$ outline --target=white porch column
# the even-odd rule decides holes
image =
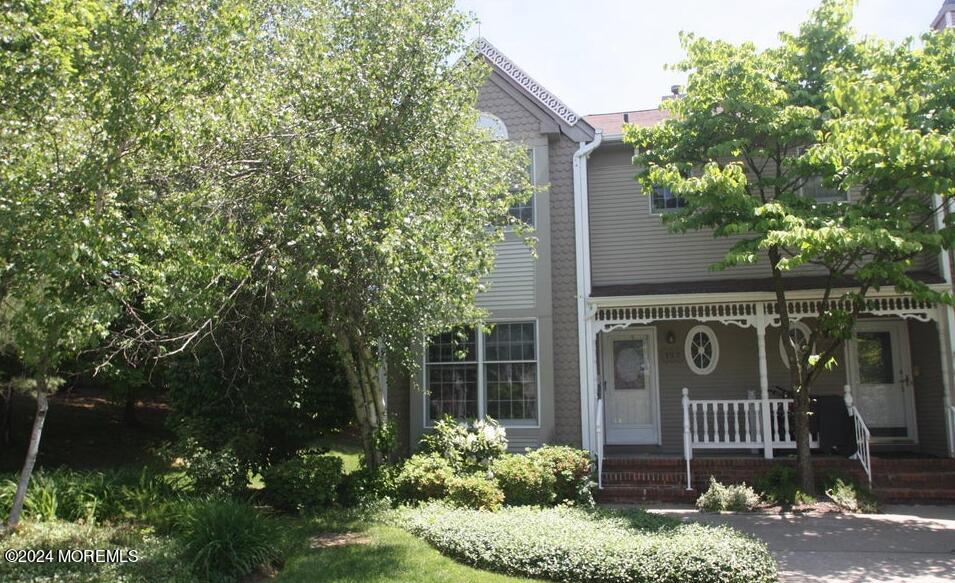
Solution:
[[[757,316],[756,327],[758,346],[758,352],[761,398],[762,426],[762,430],[764,445],[764,456],[767,460],[773,458],[772,442],[773,438],[772,434],[768,387],[768,370],[766,352],[766,341],[765,336],[767,324],[766,326],[765,316],[762,312],[762,307],[761,305]]]
[[[943,401],[948,453],[950,457],[955,457],[955,429],[950,411],[953,404],[953,381],[952,377],[953,369],[953,336],[955,332],[952,327],[954,322],[952,317],[953,307],[940,305],[937,309],[936,326],[938,331],[943,384]]]

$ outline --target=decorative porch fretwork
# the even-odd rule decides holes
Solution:
[[[606,332],[635,325],[641,325],[664,321],[691,320],[702,322],[715,322],[742,327],[779,326],[779,317],[775,301],[743,301],[734,302],[608,306],[592,305],[596,310],[593,316],[596,332]],[[863,313],[874,316],[893,316],[926,322],[938,319],[937,308],[933,303],[906,296],[878,296],[866,299]],[[815,317],[818,313],[821,299],[794,299],[786,302],[792,320]],[[829,300],[830,307],[849,309],[852,301],[840,299]]]

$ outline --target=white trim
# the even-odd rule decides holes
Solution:
[[[709,326],[700,324],[693,327],[687,332],[684,344],[684,354],[686,362],[691,371],[698,375],[709,375],[716,369],[719,359],[719,342],[715,331]],[[701,332],[709,337],[712,349],[712,353],[710,362],[707,367],[702,368],[698,367],[693,358],[692,350],[694,337]]]
[[[594,139],[588,143],[580,143],[579,148],[573,157],[575,224],[575,247],[577,298],[578,336],[578,356],[581,411],[581,448],[594,452],[596,445],[594,418],[597,398],[596,379],[596,352],[595,348],[596,336],[593,329],[592,314],[588,308],[587,301],[591,294],[590,269],[590,247],[587,169],[587,158],[602,142],[602,132],[597,130]]]
[[[783,341],[783,336],[781,333],[778,340],[778,345],[780,357],[786,369],[790,370],[790,365]],[[804,337],[808,340],[811,336],[811,332],[808,326],[800,321],[795,321],[790,323],[790,327],[791,331],[797,329],[803,333]]]
[[[616,339],[630,337],[637,337],[643,339],[647,344],[647,358],[652,367],[651,378],[651,399],[654,407],[655,429],[655,440],[645,441],[616,441],[611,444],[610,433],[610,427],[604,419],[604,443],[615,445],[662,445],[662,427],[659,371],[660,367],[657,346],[657,328],[653,326],[640,326],[606,333],[601,336],[602,348],[602,357],[606,360],[605,364],[609,364],[610,368],[614,367],[613,358],[613,351],[609,345]],[[606,393],[603,398],[605,408],[607,402]]]
[[[494,419],[507,429],[540,429],[542,404],[541,389],[541,371],[540,332],[539,317],[504,317],[491,320],[485,323],[491,325],[502,323],[529,323],[533,322],[535,334],[535,358],[534,362],[537,366],[536,377],[536,421],[532,423],[520,420],[512,420]],[[432,364],[475,364],[477,368],[477,397],[478,419],[484,419],[487,414],[487,389],[485,383],[485,365],[489,363],[484,357],[484,344],[486,335],[480,327],[475,327],[476,361],[460,361]],[[427,381],[427,351],[428,345],[426,337],[423,342],[421,374],[422,414],[422,427],[426,429],[434,429],[433,420],[429,420],[429,391]],[[493,363],[508,362],[531,362],[533,361],[493,361]]]

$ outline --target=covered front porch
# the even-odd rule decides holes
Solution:
[[[687,487],[693,485],[691,460],[697,457],[722,456],[775,458],[796,449],[791,398],[786,394],[789,378],[781,347],[777,306],[769,294],[734,294],[734,301],[713,294],[703,297],[688,294],[679,296],[592,298],[586,324],[586,381],[581,390],[584,445],[596,454],[600,466],[607,457],[658,456],[683,458]],[[953,457],[955,409],[952,404],[951,308],[884,293],[868,299],[852,339],[839,354],[837,365],[822,375],[813,387],[812,446],[819,454],[854,458],[871,483],[873,450],[900,452],[938,457]],[[797,329],[819,312],[819,295],[808,290],[790,301],[788,308]]]

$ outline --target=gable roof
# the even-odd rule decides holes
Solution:
[[[943,4],[932,23],[931,28],[939,30],[946,28],[945,15],[949,12],[955,12],[955,0],[946,0]]]
[[[650,127],[670,117],[669,113],[658,108],[656,109],[638,110],[621,112],[587,115],[584,119],[596,129],[602,131],[605,138],[623,135],[623,126],[627,123],[643,127]]]
[[[485,38],[479,37],[473,44],[474,49],[478,54],[483,55],[496,71],[502,76],[513,86],[530,98],[556,121],[568,128],[576,128],[592,139],[594,133],[593,128],[579,115],[557,97],[518,66]]]

